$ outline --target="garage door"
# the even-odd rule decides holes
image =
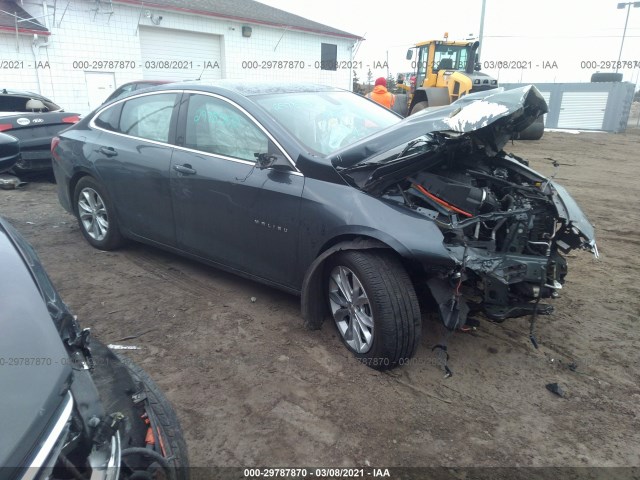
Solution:
[[[558,128],[577,129],[598,130],[602,129],[609,92],[563,92],[562,99],[558,122]]]
[[[141,27],[139,31],[140,39],[144,79],[169,80],[195,80],[201,76],[202,80],[222,79],[221,43],[220,36],[172,29],[147,27]]]

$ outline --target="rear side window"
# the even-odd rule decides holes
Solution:
[[[119,124],[119,132],[125,134],[150,140],[168,143],[170,130],[171,119],[176,98],[175,93],[160,94],[148,95],[132,99],[125,102],[122,111]]]
[[[194,94],[189,97],[186,125],[186,147],[206,152],[240,159],[255,162],[257,153],[274,153],[269,151],[270,143],[266,134],[250,119],[241,111],[224,101],[212,96]]]
[[[107,109],[97,116],[94,122],[96,126],[107,130],[114,131],[118,131],[118,126],[121,112],[122,108],[122,103]]]
[[[28,96],[10,95],[0,95],[0,112],[39,112],[56,111],[61,110],[61,107],[43,97],[38,97],[32,98]]]

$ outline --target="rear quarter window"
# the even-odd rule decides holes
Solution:
[[[118,131],[120,116],[122,109],[123,104],[119,104],[107,109],[98,115],[94,121],[95,125],[101,128],[112,131]]]

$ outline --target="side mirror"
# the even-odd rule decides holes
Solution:
[[[260,153],[255,154],[257,161],[257,167],[261,170],[269,168],[276,170],[290,170],[290,164],[284,156],[280,154]]]
[[[413,55],[413,49],[408,49],[406,55],[406,60],[411,60]]]

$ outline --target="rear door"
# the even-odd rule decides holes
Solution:
[[[180,117],[171,172],[171,188],[175,212],[177,241],[180,248],[220,264],[284,285],[292,286],[297,256],[297,244],[301,194],[305,178],[293,168],[289,171],[256,168],[256,153],[284,154],[275,141],[247,112],[222,97],[211,94],[185,93],[180,110]]]
[[[175,246],[174,220],[169,185],[169,173],[173,148],[172,143],[175,131],[176,107],[180,93],[174,91],[141,95],[109,107],[92,121],[92,126],[104,132],[92,147],[95,151],[95,166],[115,205],[121,227],[133,234],[166,245]]]

